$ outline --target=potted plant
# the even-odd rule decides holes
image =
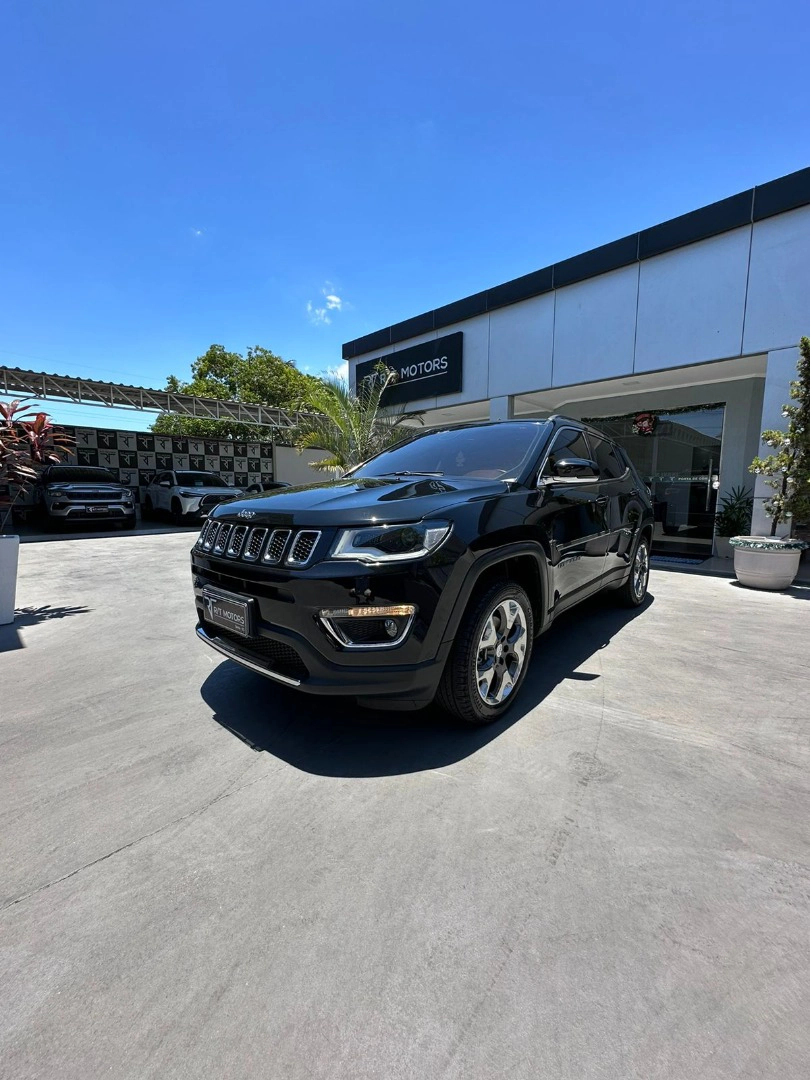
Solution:
[[[733,553],[730,542],[731,537],[746,533],[750,529],[753,506],[753,498],[750,491],[741,485],[731,488],[729,493],[720,500],[720,506],[715,519],[715,547],[718,557],[730,559]]]
[[[0,625],[13,622],[14,613],[19,545],[19,536],[5,533],[6,527],[14,512],[15,505],[25,490],[37,478],[37,468],[51,462],[59,462],[61,455],[70,449],[70,440],[56,432],[48,414],[26,411],[23,403],[16,400],[9,403],[0,402]]]
[[[788,420],[787,431],[766,430],[762,434],[763,443],[774,449],[774,453],[764,458],[756,457],[748,470],[761,477],[775,493],[763,503],[765,511],[771,519],[770,536],[733,536],[731,542],[734,552],[734,569],[740,584],[763,589],[784,589],[791,585],[798,571],[802,551],[808,546],[804,541],[790,538],[790,528],[794,517],[805,518],[810,511],[810,338],[802,336],[797,367],[798,378],[790,383],[790,396],[793,403],[783,406],[782,415]],[[781,527],[784,535],[776,535]]]

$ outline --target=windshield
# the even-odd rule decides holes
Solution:
[[[56,466],[49,469],[45,478],[47,483],[82,483],[86,482],[105,483],[119,483],[112,473],[103,468],[74,466]]]
[[[515,478],[523,469],[549,430],[546,422],[507,422],[500,424],[483,425],[427,432],[406,443],[385,451],[350,474],[361,477],[379,477],[389,475],[433,475],[490,479]]]
[[[177,484],[184,487],[220,487],[224,488],[229,486],[223,478],[217,474],[202,472],[176,472]]]

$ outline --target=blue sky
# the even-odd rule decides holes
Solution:
[[[11,0],[4,9],[0,77],[0,363],[161,387],[169,373],[186,376],[191,361],[213,341],[238,350],[260,343],[314,373],[339,364],[341,342],[810,164],[810,117],[806,54],[810,16],[806,0],[794,2],[568,4],[449,2],[321,2],[141,0]],[[104,413],[102,423],[138,427],[130,413]],[[75,411],[54,405],[56,419],[75,419]]]

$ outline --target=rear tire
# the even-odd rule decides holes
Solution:
[[[650,565],[650,554],[649,541],[646,535],[641,537],[635,550],[628,579],[616,592],[616,599],[620,605],[631,608],[639,607],[646,598],[649,579]]]
[[[531,603],[524,589],[516,584],[495,583],[480,594],[474,595],[463,617],[437,693],[437,702],[443,709],[459,719],[474,725],[488,724],[501,718],[517,697],[530,664],[534,635],[534,621]]]

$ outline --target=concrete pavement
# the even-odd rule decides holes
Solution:
[[[561,621],[539,643],[522,699],[504,724],[480,731],[463,731],[436,712],[384,715],[290,693],[219,658],[194,639],[188,560],[191,534],[169,533],[24,545],[17,604],[28,612],[0,632],[0,1070],[2,1078],[261,1078],[624,1080],[800,1077],[810,1057],[810,807],[808,773],[810,589],[772,595],[744,590],[727,580],[655,571],[648,606],[632,615],[596,601]]]

